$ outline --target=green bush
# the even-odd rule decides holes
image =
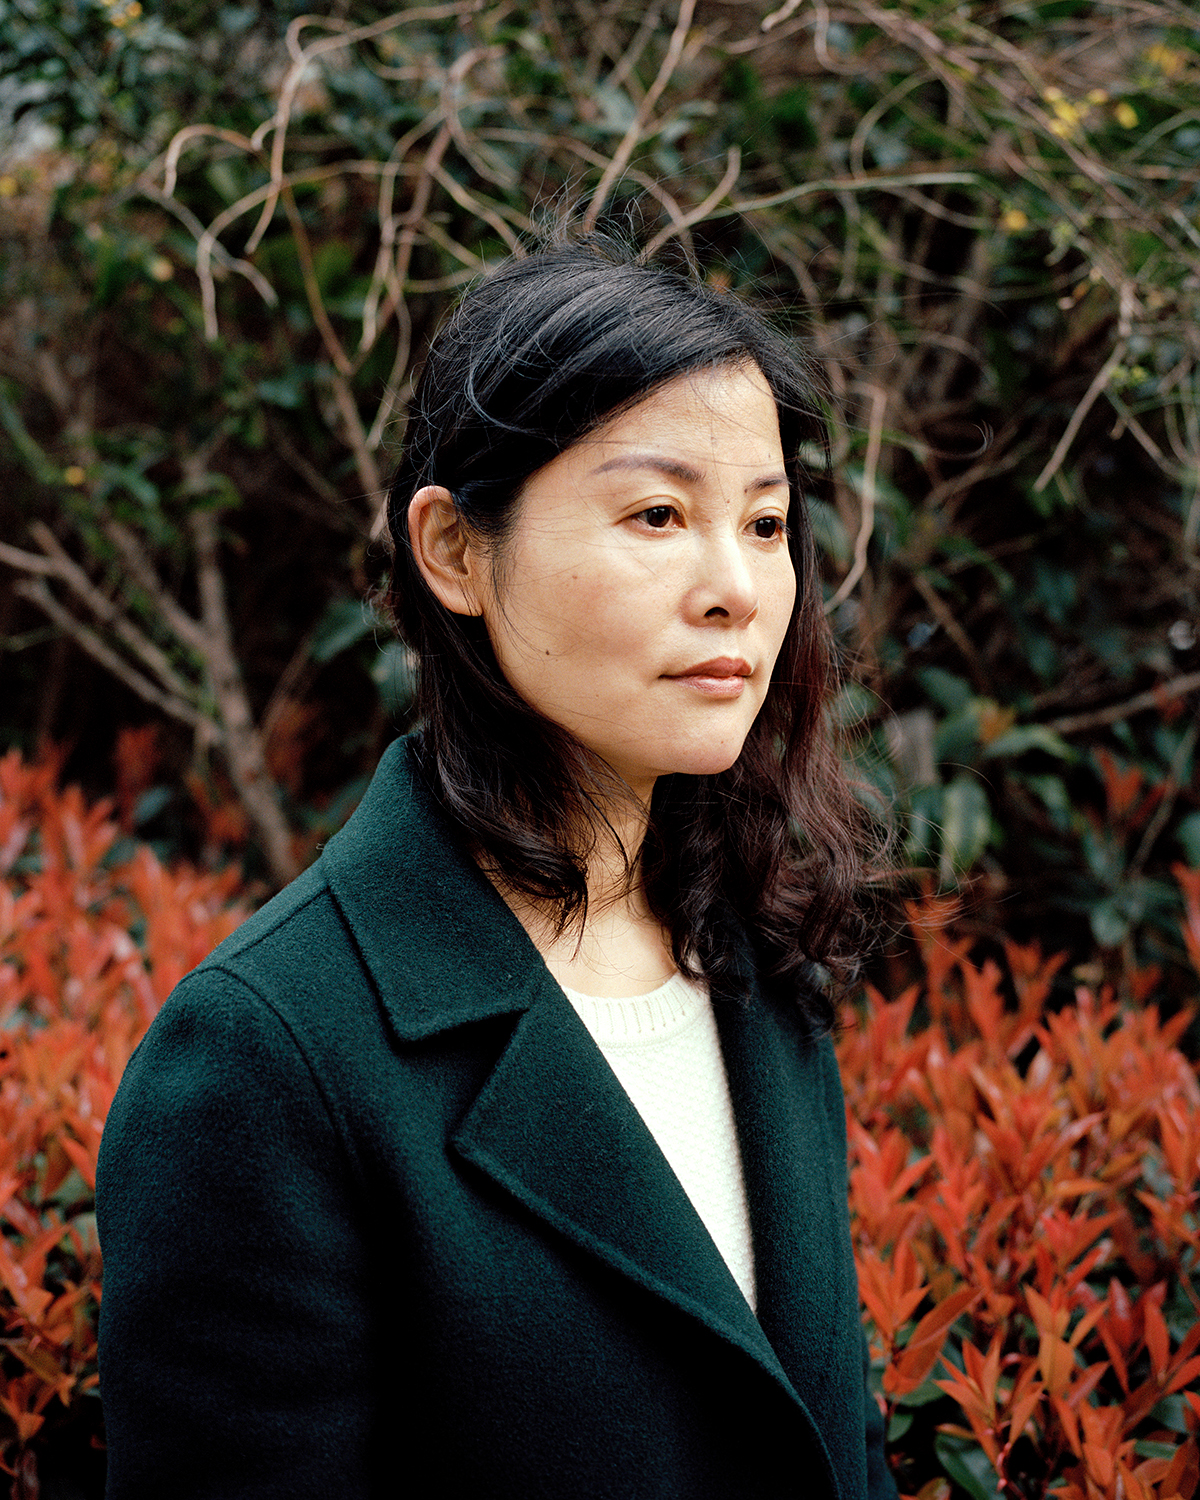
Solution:
[[[195,850],[249,841],[260,871],[281,880],[336,818],[407,705],[407,665],[359,603],[386,565],[371,532],[412,369],[459,287],[546,224],[604,222],[762,302],[809,337],[825,369],[836,442],[833,476],[813,502],[823,544],[827,600],[851,681],[841,706],[866,774],[897,802],[911,867],[966,887],[981,936],[1043,934],[1117,969],[1153,961],[1179,986],[1178,898],[1165,869],[1200,846],[1196,764],[1198,489],[1200,25],[1190,12],[1120,0],[768,7],[688,0],[665,16],[630,5],[418,5],[307,20],[289,7],[7,2],[0,13],[17,61],[0,97],[14,149],[0,184],[6,307],[0,326],[4,500],[6,738],[28,746],[38,729],[77,733],[79,769],[97,785],[118,727],[148,714],[161,721],[174,800],[147,831]],[[1112,818],[1113,798],[1130,777],[1143,791]],[[98,669],[120,678],[117,692],[94,688]]]

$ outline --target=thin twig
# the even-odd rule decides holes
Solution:
[[[404,12],[394,13],[378,21],[354,28],[339,20],[306,15],[296,17],[287,27],[286,44],[294,62],[281,86],[274,115],[258,127],[251,139],[257,150],[271,134],[270,182],[260,218],[247,245],[247,254],[253,254],[273,217],[284,180],[283,166],[287,132],[296,93],[307,70],[319,56],[374,38],[407,23],[448,18],[478,10],[477,0],[467,2],[414,8]],[[321,24],[339,31],[339,35],[325,38],[303,49],[298,41],[305,25]]]
[[[217,725],[190,703],[162,690],[130,665],[107,645],[96,632],[76,619],[53,595],[43,578],[23,580],[14,585],[14,592],[26,599],[47,615],[89,655],[139,696],[172,717],[189,725],[205,743],[212,743],[218,736]]]
[[[122,610],[95,585],[84,570],[68,554],[44,522],[36,521],[29,528],[46,555],[53,561],[58,576],[92,613],[100,624],[106,627],[140,658],[144,666],[157,677],[166,690],[185,700],[192,698],[194,690],[175,670],[165,652],[127,617]]]
[[[359,522],[351,516],[347,499],[293,444],[281,424],[268,415],[266,419],[274,448],[284,460],[325,503],[319,510],[314,506],[314,514],[320,519],[342,531],[360,532]]]
[[[912,576],[912,583],[940,624],[959,649],[967,665],[974,685],[979,692],[986,694],[989,687],[988,675],[973,643],[946,603],[939,594],[928,577],[923,572],[915,572]]]
[[[290,186],[283,190],[282,199],[291,229],[309,308],[326,350],[338,374],[346,377],[352,373],[352,363],[334,329],[325,306],[316,272],[310,240]]]
[[[113,519],[104,522],[104,533],[117,548],[136,583],[148,597],[157,612],[180,642],[203,657],[207,640],[202,625],[177,603],[174,597],[162,582],[140,542],[128,528]]]
[[[1182,770],[1189,756],[1193,753],[1200,738],[1200,719],[1193,722],[1185,732],[1171,760],[1168,775],[1161,788],[1162,795],[1153,816],[1147,825],[1137,850],[1126,871],[1126,879],[1133,879],[1140,873],[1156,842],[1169,820],[1181,788]]]
[[[241,801],[256,828],[273,875],[282,883],[295,877],[300,868],[265,759],[261,735],[255,726],[234,646],[219,558],[216,517],[210,509],[193,510],[189,519],[195,545],[197,582],[206,639],[205,667],[223,731],[222,742],[229,771]]]
[[[696,0],[681,0],[677,21],[657,75],[640,104],[634,119],[601,177],[584,216],[582,227],[585,233],[594,229],[611,191],[628,164],[656,105],[680,60],[695,10]]]
[[[1151,709],[1162,709],[1165,704],[1200,689],[1200,670],[1170,679],[1121,703],[1097,710],[1049,721],[1046,727],[1061,735],[1107,726]]]
[[[639,27],[622,56],[604,81],[604,88],[614,91],[623,87],[627,78],[635,78],[634,70],[659,23],[660,13],[657,5],[650,5],[642,16]]]
[[[368,441],[356,403],[348,381],[339,371],[332,371],[330,378],[335,400],[340,414],[347,443],[353,455],[357,473],[369,504],[373,507],[384,486],[380,470]]]
[[[870,389],[872,401],[860,499],[861,509],[861,521],[855,544],[853,564],[842,583],[824,606],[826,615],[830,613],[847,598],[866,570],[869,541],[874,530],[876,484],[877,472],[881,449],[884,418],[888,400],[888,393],[878,386]]]
[[[1076,408],[1052,455],[1035,482],[1033,492],[1038,493],[1044,490],[1061,465],[1084,420],[1094,403],[1109,384],[1115,371],[1123,361],[1128,348],[1126,340],[1120,340],[1114,348],[1108,359],[1094,378],[1086,393]]]
[[[750,213],[821,193],[872,191],[885,191],[889,189],[939,185],[984,186],[976,173],[956,170],[929,169],[900,174],[881,172],[809,181],[760,198],[735,201],[718,215]]]
[[[670,239],[708,218],[710,213],[732,188],[740,172],[741,164],[741,150],[736,144],[729,148],[726,169],[717,187],[698,205],[679,220],[663,228],[650,241],[641,253],[641,259],[648,260]]]

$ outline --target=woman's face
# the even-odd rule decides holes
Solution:
[[[532,705],[605,760],[634,790],[647,799],[658,775],[718,773],[732,765],[762,704],[791,615],[796,587],[785,528],[789,496],[774,399],[761,372],[749,365],[679,377],[568,449],[532,476],[518,500],[515,523],[480,602],[495,653],[508,682]]]

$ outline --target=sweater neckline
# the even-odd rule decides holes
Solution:
[[[701,1017],[708,1005],[708,987],[701,981],[690,980],[677,972],[659,987],[643,995],[617,998],[593,996],[562,986],[564,993],[595,1040],[601,1045],[647,1045],[657,1043],[686,1029]]]

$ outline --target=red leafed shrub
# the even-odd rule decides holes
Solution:
[[[175,982],[239,923],[246,911],[235,905],[236,874],[205,875],[183,866],[168,871],[148,849],[123,838],[106,802],[88,807],[77,787],[59,791],[53,758],[28,766],[13,752],[0,760],[0,1229],[0,1316],[5,1324],[0,1372],[0,1464],[15,1476],[13,1494],[37,1494],[37,1453],[69,1430],[75,1442],[98,1433],[96,1322],[101,1270],[93,1209],[96,1157],[103,1122],[128,1056]]]
[[[1080,987],[1074,1004],[1053,1013],[1044,1007],[1063,955],[1046,959],[1036,946],[1007,945],[1007,975],[994,962],[972,963],[966,943],[938,928],[947,911],[930,901],[909,907],[925,979],[892,1000],[870,989],[861,1012],[848,1010],[840,1047],[851,1134],[851,1210],[862,1293],[900,1487],[934,1500],[950,1495],[946,1476],[971,1497],[1060,1495],[1063,1500],[1188,1500],[1200,1490],[1200,1088],[1196,1069],[1176,1046],[1191,1017],[1181,1013],[1165,1023],[1147,998],[1156,976],[1132,975],[1136,1010]],[[1200,971],[1200,874],[1179,869],[1187,910],[1185,939]]]
[[[891,1001],[868,989],[861,1012],[848,1010],[840,1046],[851,1133],[851,1205],[859,1273],[899,1482],[927,1500],[961,1497],[1061,1495],[1062,1500],[1191,1500],[1200,1490],[1200,1291],[1200,1083],[1177,1044],[1188,1017],[1163,1021],[1147,1001],[1155,976],[1131,975],[1137,1010],[1082,988],[1069,1008],[1045,1008],[1061,958],[1010,944],[1006,970],[970,959],[970,943],[945,927],[949,906],[928,900],[909,909],[924,966],[923,980]],[[107,1109],[129,1054],[174,983],[242,919],[236,876],[167,868],[120,832],[107,803],[88,807],[77,789],[58,790],[55,762],[27,765],[13,754],[0,760],[0,1465],[14,1475],[12,1495],[27,1500],[69,1446],[100,1440],[95,1338],[101,1271],[92,1207],[97,1147]],[[1180,868],[1186,946],[1200,972],[1200,873]]]

